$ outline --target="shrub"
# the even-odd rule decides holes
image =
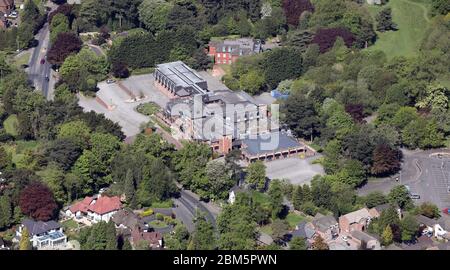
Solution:
[[[144,217],[153,215],[154,212],[153,209],[150,208],[146,210],[139,215],[142,217]]]
[[[163,221],[164,219],[164,215],[160,213],[156,213],[156,219],[160,221]]]

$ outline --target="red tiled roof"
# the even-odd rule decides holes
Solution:
[[[94,199],[93,197],[86,197],[81,201],[72,205],[69,209],[71,212],[75,214],[76,213],[79,211],[83,213],[87,213],[87,211],[91,203]]]
[[[98,198],[96,202],[88,207],[88,210],[98,214],[101,215],[117,210],[119,210],[123,207],[120,201],[120,198],[116,196],[112,197],[109,197],[103,196],[99,198]]]
[[[142,232],[138,226],[136,226],[132,231],[132,237],[133,243],[137,243],[142,240],[146,240],[147,241],[152,245],[154,245],[159,246],[160,244],[159,240],[160,241],[162,240],[162,236],[161,233],[155,232]]]

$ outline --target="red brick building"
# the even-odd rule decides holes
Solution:
[[[215,41],[211,41],[209,44],[209,49],[208,54],[214,58],[214,64],[230,64],[235,62],[239,57],[253,54],[261,52],[261,44],[259,40],[255,40],[248,38],[242,38],[240,39],[231,40]]]

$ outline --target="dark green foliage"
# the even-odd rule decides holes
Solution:
[[[206,220],[205,216],[201,214],[197,214],[194,222],[195,228],[191,236],[191,242],[189,245],[189,249],[200,250],[212,250],[216,248],[216,238],[214,228],[210,222]]]
[[[279,48],[266,53],[265,58],[263,64],[264,75],[266,82],[271,89],[273,89],[282,81],[286,79],[292,79],[298,77],[302,72],[302,58],[301,54],[297,49],[291,48]]]
[[[306,241],[304,238],[296,237],[294,237],[289,243],[290,250],[307,250],[307,246]]]
[[[268,192],[271,210],[272,210],[272,219],[275,219],[280,216],[284,206],[283,203],[283,195],[280,181],[278,180],[272,180],[270,184],[269,190]]]
[[[387,7],[388,8],[385,8],[378,13],[376,17],[377,25],[377,30],[383,32],[391,30],[397,30],[397,28],[396,24],[392,22],[391,8]]]
[[[293,93],[295,94],[290,95],[282,107],[282,111],[284,115],[284,121],[297,137],[299,137],[312,140],[312,139],[319,134],[320,120],[317,112],[314,105],[313,101],[298,93]]]
[[[80,231],[79,240],[82,250],[117,250],[117,239],[114,224],[111,220],[109,223],[102,221],[93,225],[94,226],[84,228]]]
[[[388,196],[389,202],[394,205],[396,205],[402,209],[407,209],[411,207],[412,205],[412,201],[409,195],[409,193],[407,189],[404,185],[400,185],[393,188],[390,192]]]

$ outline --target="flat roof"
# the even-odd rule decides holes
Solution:
[[[251,155],[255,155],[269,153],[278,152],[290,149],[302,147],[303,145],[295,140],[294,138],[289,136],[283,132],[274,132],[264,135],[258,135],[257,138],[247,138],[242,140],[242,144],[246,146],[245,151]],[[278,136],[278,141],[276,140]]]
[[[180,86],[184,88],[192,87],[201,93],[205,93],[208,92],[197,85],[200,83],[205,83],[206,81],[196,72],[181,61],[166,63],[157,65],[157,69],[165,76],[171,80],[176,86]]]

